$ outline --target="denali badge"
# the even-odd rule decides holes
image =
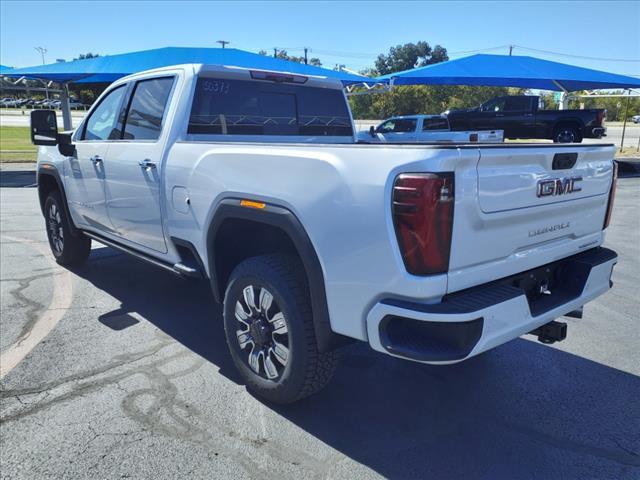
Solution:
[[[537,182],[537,196],[540,197],[554,196],[568,194],[581,191],[581,188],[576,184],[582,181],[582,176],[577,176],[575,177],[567,177],[559,179],[541,180]]]
[[[532,237],[547,233],[553,232],[559,230],[565,229],[570,227],[570,222],[563,222],[563,223],[547,226],[534,230],[530,230],[528,233],[529,237]]]

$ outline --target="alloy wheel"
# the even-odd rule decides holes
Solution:
[[[256,304],[256,288],[252,285],[247,285],[242,292],[242,297],[237,299],[235,306],[235,317],[239,327],[236,332],[239,347],[247,356],[247,363],[254,373],[267,380],[276,381],[282,374],[289,359],[289,331],[287,321],[270,291],[263,287],[259,288],[258,300]]]
[[[575,132],[571,129],[564,129],[559,131],[556,135],[556,141],[559,143],[571,143],[575,142]]]
[[[48,211],[47,222],[51,244],[55,254],[60,255],[62,254],[64,247],[64,235],[61,214],[56,204],[52,203]]]

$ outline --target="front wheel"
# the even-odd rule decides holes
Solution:
[[[224,324],[227,343],[234,363],[247,385],[248,389],[266,400],[282,404],[290,403],[312,394],[323,388],[333,375],[337,361],[336,352],[318,353],[315,337],[308,287],[304,269],[296,257],[276,254],[254,257],[246,260],[236,267],[232,274],[226,290],[224,302]]]
[[[80,233],[74,236],[71,232],[70,221],[67,215],[60,193],[57,191],[52,191],[48,196],[45,202],[44,212],[48,238],[51,250],[57,262],[62,265],[77,265],[82,263],[88,258],[91,248],[91,239]]]

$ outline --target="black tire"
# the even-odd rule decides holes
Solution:
[[[225,293],[224,306],[224,323],[226,339],[234,363],[250,391],[259,397],[278,404],[291,403],[317,392],[329,382],[337,366],[337,352],[318,353],[314,330],[308,284],[302,265],[295,256],[274,254],[250,258],[239,264],[232,273]],[[251,308],[244,291],[249,288],[253,293],[253,301],[255,308]],[[250,357],[254,357],[254,369],[250,365]],[[271,294],[272,300],[268,302],[268,294]],[[282,346],[288,351],[284,356]],[[239,306],[243,311],[237,315]],[[263,305],[263,291],[266,299]]]
[[[44,214],[48,239],[51,250],[56,260],[60,265],[69,266],[78,265],[84,262],[88,258],[91,248],[91,239],[79,232],[75,236],[71,232],[70,223],[64,203],[58,191],[52,191],[48,196],[45,202]]]
[[[582,143],[582,137],[580,129],[576,126],[572,125],[560,125],[554,129],[553,139],[554,143]]]

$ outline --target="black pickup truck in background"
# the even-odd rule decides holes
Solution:
[[[569,110],[545,110],[539,109],[540,98],[536,96],[523,96],[505,96],[497,97],[488,101],[476,108],[464,110],[453,110],[448,113],[449,122],[452,130],[504,130],[504,138],[543,139],[550,139],[557,143],[581,142],[583,138],[600,138],[607,135],[604,124],[607,110],[601,109]]]

